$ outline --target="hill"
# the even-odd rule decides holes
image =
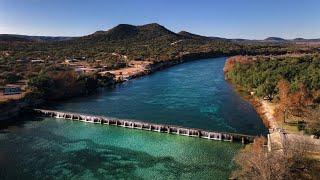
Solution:
[[[0,34],[0,41],[7,42],[28,42],[33,41],[28,38],[27,37],[27,36],[20,35],[8,34]]]
[[[148,24],[140,26],[136,26],[127,24],[120,24],[117,26],[106,31],[98,31],[92,34],[87,36],[82,37],[78,38],[82,40],[93,41],[99,41],[97,42],[106,41],[114,41],[129,40],[142,41],[160,38],[162,37],[173,38],[179,38],[179,35],[173,32],[158,24],[154,23],[150,24]]]
[[[69,40],[73,38],[73,37],[55,36],[30,36],[26,35],[8,34],[0,34],[0,41],[11,42],[49,42],[60,41]]]
[[[198,54],[194,56],[198,56],[230,55],[237,54],[281,54],[289,51],[291,52],[295,51],[294,43],[289,43],[293,41],[283,41],[287,43],[276,43],[269,41],[227,39],[218,37],[208,37],[199,35],[184,31],[176,33],[156,23],[152,23],[138,26],[127,24],[120,24],[108,30],[97,31],[89,35],[78,37],[61,37],[39,36],[9,35],[0,35],[0,50],[4,59],[42,59],[50,61],[60,61],[69,57],[86,57],[86,60],[92,63],[98,60],[111,66],[123,60],[113,54],[125,56],[129,59],[143,59],[153,61],[171,60],[187,54]],[[268,38],[268,40],[281,40],[283,38]]]
[[[205,39],[209,39],[209,37],[199,35],[195,34],[185,31],[180,31],[178,34],[186,38],[192,38]]]
[[[269,37],[263,40],[265,41],[278,42],[284,42],[288,40],[278,37]]]
[[[312,43],[320,43],[320,38],[316,39],[308,39],[300,38],[296,38],[292,40],[295,42],[299,42]]]

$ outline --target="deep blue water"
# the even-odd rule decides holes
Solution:
[[[94,96],[74,99],[54,106],[54,109],[92,114],[102,115],[110,117],[133,119],[164,124],[170,124],[203,129],[258,135],[267,133],[266,129],[252,106],[238,95],[230,84],[224,80],[223,68],[226,58],[213,58],[189,62],[172,67],[138,79],[134,79],[110,89],[105,90]]]

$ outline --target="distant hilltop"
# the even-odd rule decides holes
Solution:
[[[27,42],[33,42],[31,41],[44,42],[61,41],[72,39],[73,37],[54,36],[30,36],[26,35],[10,34],[0,34],[0,41],[10,41]]]
[[[281,43],[300,42],[298,43],[307,42],[320,42],[320,38],[318,39],[308,39],[300,38],[290,39],[286,39],[279,37],[269,37],[263,40],[239,39],[237,38],[233,39],[229,39],[221,37],[212,37],[204,36],[185,31],[181,31],[178,33],[171,31],[163,26],[156,23],[147,24],[138,26],[127,24],[120,24],[106,31],[102,30],[96,32],[92,34],[80,37],[51,36],[33,36],[13,34],[0,34],[0,41],[11,42],[50,42],[63,41],[75,39],[85,39],[87,40],[91,38],[94,40],[119,40],[137,38],[145,38],[150,39],[155,38],[161,36],[165,36],[177,38],[188,38],[202,40],[220,40],[238,42],[262,42]]]
[[[269,37],[264,40],[266,41],[285,41],[287,40],[279,37]]]

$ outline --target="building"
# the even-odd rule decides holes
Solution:
[[[38,59],[35,59],[31,60],[31,63],[44,63],[44,60]]]
[[[20,86],[18,85],[7,85],[4,87],[3,94],[6,95],[21,94],[22,91]]]

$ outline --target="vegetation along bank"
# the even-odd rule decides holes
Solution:
[[[225,76],[238,90],[242,91],[245,96],[255,107],[269,129],[269,134],[267,139],[263,137],[257,138],[255,142],[247,147],[236,156],[236,162],[239,166],[239,170],[235,171],[232,177],[239,179],[250,177],[254,179],[256,177],[267,179],[315,179],[319,178],[320,163],[320,140],[318,139],[320,134],[320,100],[320,57],[318,53],[313,54],[292,54],[277,56],[237,56],[229,58],[224,66]]]

